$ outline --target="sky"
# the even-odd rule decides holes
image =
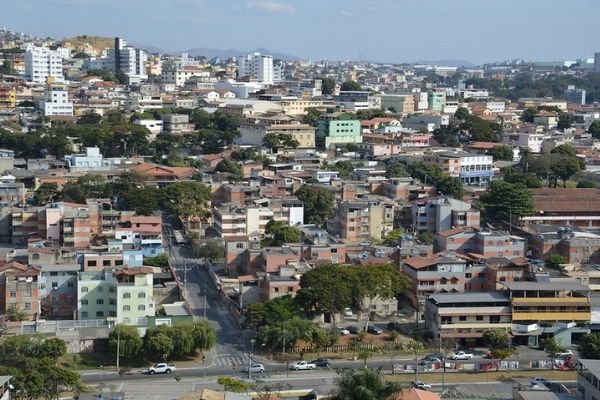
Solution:
[[[274,52],[285,53],[306,59],[355,60],[371,60],[385,62],[415,62],[421,60],[467,60],[477,64],[518,58],[545,61],[593,57],[594,51],[600,51],[600,0],[0,0],[0,26],[16,31],[58,39],[81,34],[122,37],[128,41],[175,52],[198,47],[225,49],[250,50],[262,47]]]

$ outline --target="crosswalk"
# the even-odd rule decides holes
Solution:
[[[196,258],[188,258],[180,256],[172,256],[171,258],[170,256],[170,261],[173,262],[180,264],[186,263],[191,264],[199,264],[201,260]]]
[[[236,370],[241,370],[245,368],[248,364],[248,358],[244,356],[240,355],[241,356],[235,356],[223,355],[221,356],[217,356],[214,361],[214,366],[223,367],[227,367],[233,369],[234,366]]]

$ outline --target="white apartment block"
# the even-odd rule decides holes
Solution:
[[[49,80],[56,82],[64,82],[63,67],[62,63],[63,59],[62,52],[58,50],[51,50],[46,47],[31,47],[27,49],[24,57],[25,63],[25,76],[27,81],[41,84],[45,83]]]
[[[50,85],[44,90],[44,95],[40,101],[39,106],[44,116],[73,116],[73,103],[69,101],[67,88],[62,85]]]
[[[173,84],[178,87],[183,87],[187,80],[193,77],[205,78],[206,79],[210,78],[210,71],[190,66],[185,67],[181,68],[172,67],[163,69],[161,75],[161,80],[163,84]]]
[[[239,78],[247,76],[251,79],[266,84],[274,84],[274,69],[272,56],[268,55],[262,55],[259,53],[254,53],[243,56],[238,59],[238,76]]]

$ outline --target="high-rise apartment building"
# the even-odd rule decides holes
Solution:
[[[247,77],[253,80],[256,80],[265,84],[273,84],[274,80],[274,68],[272,55],[262,55],[259,53],[254,53],[243,56],[238,59],[238,78]]]
[[[596,73],[600,73],[600,52],[596,52],[594,56],[594,72]]]
[[[586,90],[577,88],[573,85],[569,85],[565,91],[565,99],[568,104],[578,104],[583,105],[586,101]]]
[[[25,75],[27,81],[37,83],[46,83],[48,80],[56,82],[64,82],[63,67],[63,52],[58,50],[51,50],[46,47],[29,47],[25,54]]]
[[[40,101],[40,108],[42,111],[44,116],[73,116],[73,103],[69,101],[67,88],[63,85],[55,85],[50,85],[45,89],[43,98]]]
[[[146,79],[147,75],[145,69],[145,64],[148,59],[147,54],[145,51],[129,46],[125,40],[117,37],[114,42],[114,48],[108,50],[108,58],[113,65],[112,69],[116,72],[120,71],[131,77],[138,77],[141,79]]]

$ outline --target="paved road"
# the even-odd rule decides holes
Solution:
[[[185,290],[183,294],[186,298],[195,319],[208,319],[217,332],[217,347],[207,354],[206,366],[214,366],[221,367],[246,364],[248,359],[247,341],[244,333],[234,325],[226,306],[222,301],[201,259],[196,259],[189,245],[178,246],[172,240],[172,230],[182,230],[181,224],[175,217],[167,216],[163,228],[164,237],[169,238],[170,261],[179,281],[185,283]]]

